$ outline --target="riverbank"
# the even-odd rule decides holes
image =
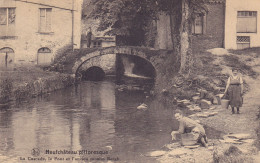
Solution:
[[[220,88],[226,85],[222,82],[228,79],[227,78],[233,66],[239,68],[245,83],[246,83],[246,93],[244,97],[244,103],[241,109],[241,114],[231,114],[231,109],[224,109],[219,105],[211,105],[205,109],[199,109],[189,116],[198,121],[205,126],[210,127],[222,132],[223,134],[221,138],[209,140],[209,148],[200,147],[192,149],[183,147],[177,142],[174,142],[165,146],[164,150],[159,151],[155,151],[155,159],[160,162],[198,162],[202,163],[213,162],[236,162],[234,161],[243,162],[260,162],[258,150],[259,144],[259,137],[256,137],[260,134],[256,132],[259,127],[259,122],[258,118],[260,103],[258,99],[260,96],[260,78],[258,74],[260,74],[260,60],[259,56],[260,52],[259,48],[245,50],[228,52],[223,49],[215,49],[211,50],[211,56],[206,56],[210,63],[205,63],[204,68],[199,75],[203,78],[208,78],[210,82],[217,81],[221,81],[219,83],[215,82],[215,86]],[[188,89],[191,94],[180,96],[181,99],[186,98],[185,100],[181,101],[177,99],[177,102],[186,103],[183,105],[190,107],[197,104],[188,101],[197,94],[201,94],[200,89],[204,89],[213,95],[222,91],[216,92],[215,93],[213,87],[207,89],[207,85],[211,85],[207,82],[204,82],[204,88],[202,86]],[[242,138],[235,141],[232,139],[227,139],[227,135],[232,133],[235,134],[247,135],[246,139]],[[164,89],[170,92],[170,89]],[[214,112],[211,117],[210,114]],[[212,69],[216,66],[215,70]]]
[[[33,66],[34,67],[18,67],[10,69],[2,70],[0,73],[0,83],[1,81],[0,87],[1,85],[0,92],[0,104],[4,104],[12,100],[23,100],[23,99],[35,97],[39,95],[47,93],[52,92],[59,89],[65,88],[74,84],[74,76],[69,74],[64,74],[56,72],[52,72],[44,71],[41,68]]]

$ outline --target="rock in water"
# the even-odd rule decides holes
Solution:
[[[112,150],[112,146],[106,146],[107,149]]]
[[[140,105],[136,108],[139,109],[147,109],[148,106],[147,105],[143,103],[143,104]]]

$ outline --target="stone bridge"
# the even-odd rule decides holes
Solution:
[[[156,50],[149,48],[143,47],[123,46],[116,46],[112,47],[101,48],[89,49],[81,49],[77,55],[77,59],[76,60],[72,66],[72,71],[75,75],[78,71],[81,66],[85,63],[91,60],[91,59],[105,55],[112,54],[121,54],[132,55],[140,57],[151,63],[151,64],[154,68],[156,77],[154,78],[158,78],[158,74],[162,73],[163,69],[165,69],[167,61],[171,57],[175,58],[177,56],[173,56],[173,55],[172,51],[168,50]]]

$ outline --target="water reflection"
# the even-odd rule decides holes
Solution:
[[[31,150],[34,148],[39,148],[43,157],[50,156],[43,153],[47,150],[105,150],[109,151],[109,156],[114,157],[119,157],[121,161],[134,162],[149,162],[147,157],[141,156],[149,151],[157,150],[170,141],[170,132],[174,129],[178,129],[178,124],[172,118],[172,108],[167,108],[155,99],[145,98],[145,94],[140,91],[116,91],[114,82],[105,81],[101,82],[86,82],[79,84],[77,88],[73,87],[52,93],[17,105],[13,104],[0,109],[0,156],[17,157],[21,156],[26,157],[31,156]],[[141,110],[135,109],[139,104],[145,102],[148,106],[148,110]]]

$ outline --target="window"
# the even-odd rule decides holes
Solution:
[[[248,36],[237,36],[237,49],[241,49],[250,48],[250,37]]]
[[[257,12],[255,11],[238,11],[237,14],[237,33],[256,33],[257,31]]]
[[[46,33],[52,32],[51,31],[51,15],[52,9],[50,8],[40,8],[40,15],[39,28],[39,32]]]
[[[192,25],[192,33],[195,34],[203,34],[203,16],[204,15],[200,14],[196,16],[193,24]]]
[[[0,36],[14,36],[15,34],[15,8],[0,8]]]

